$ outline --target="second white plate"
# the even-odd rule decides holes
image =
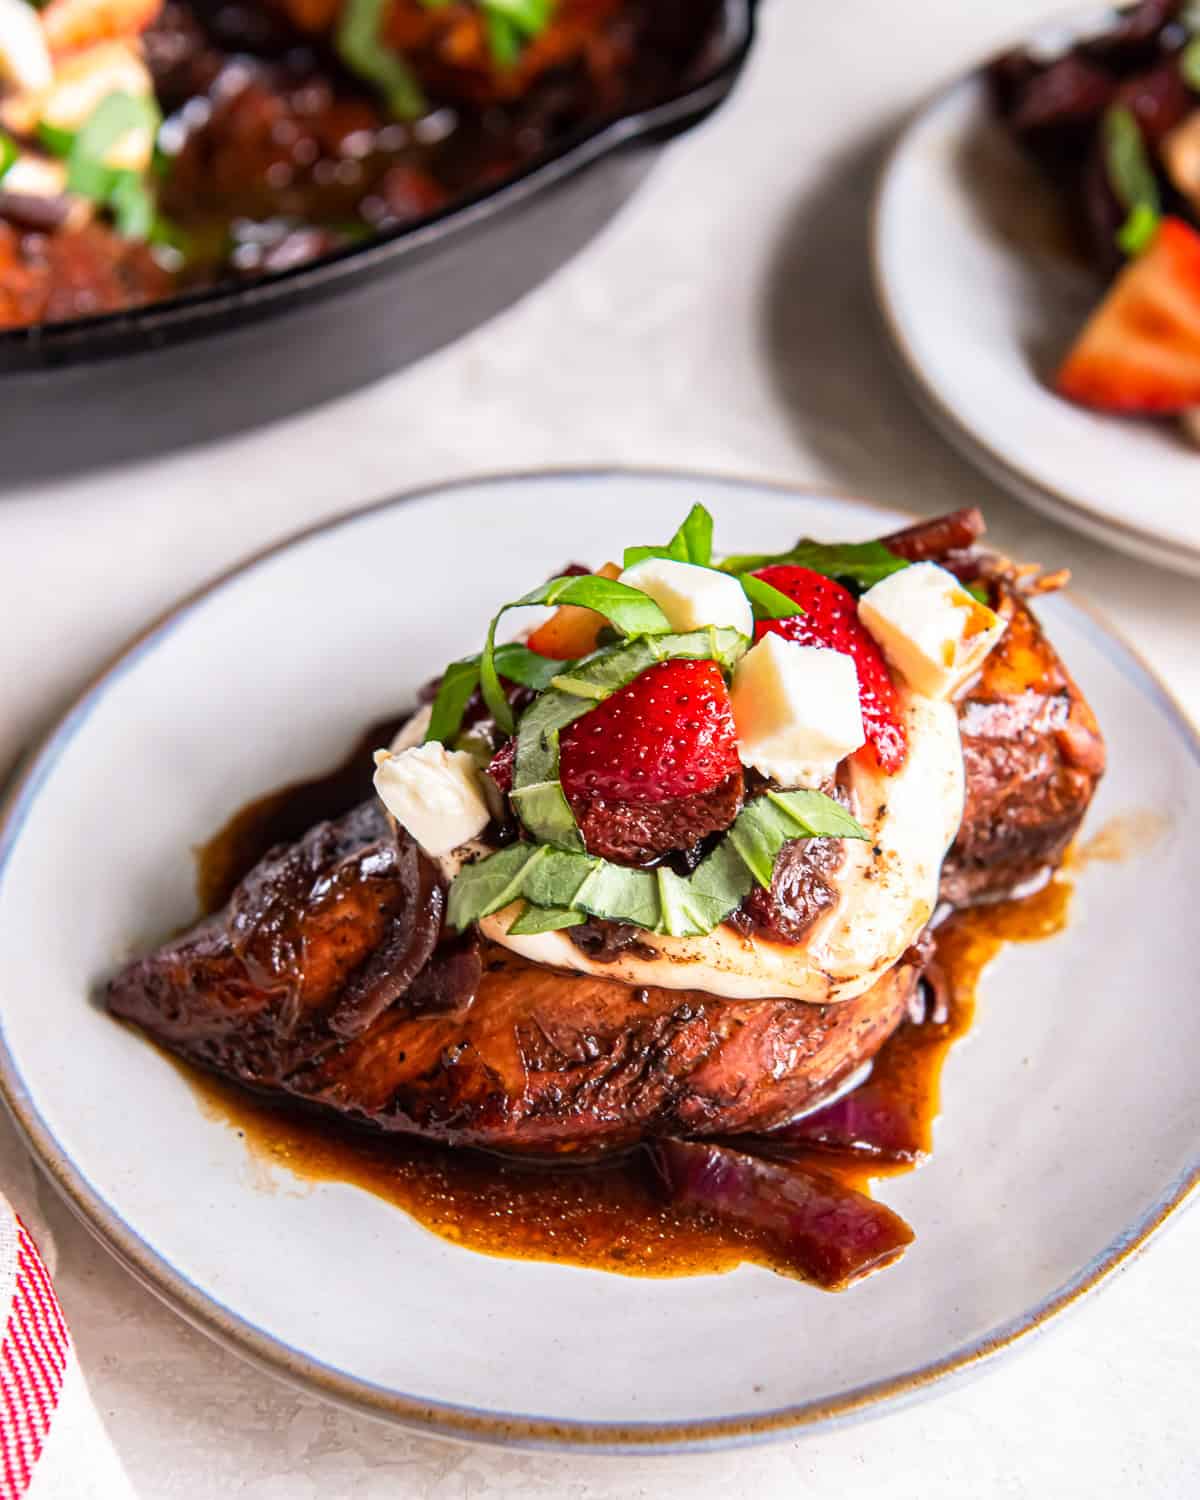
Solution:
[[[877,296],[891,340],[931,417],[963,454],[1017,495],[1068,525],[1152,562],[1200,576],[1200,455],[1168,425],[1091,413],[1058,398],[1044,378],[1100,296],[1100,285],[1053,244],[1053,209],[1044,186],[991,118],[985,84],[976,71],[936,96],[907,127],[888,162],[878,192],[872,245]],[[1098,12],[1045,28],[1029,40],[1041,49],[1062,46],[1073,34],[1098,30]]]

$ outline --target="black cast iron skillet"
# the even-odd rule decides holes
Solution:
[[[334,397],[426,355],[511,305],[581,249],[641,184],[663,143],[705,119],[731,93],[752,46],[757,0],[725,0],[720,26],[699,75],[673,97],[578,137],[521,174],[411,228],[243,287],[217,288],[126,312],[0,333],[0,482],[43,477],[149,454],[249,428]]]

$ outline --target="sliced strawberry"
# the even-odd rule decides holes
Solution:
[[[1200,234],[1178,218],[1164,218],[1150,247],[1122,271],[1086,325],[1055,377],[1056,390],[1067,398],[1087,406],[1117,412],[1174,414],[1200,404]]]
[[[625,802],[650,804],[710,791],[740,768],[737,739],[728,692],[720,668],[712,661],[671,660],[652,667],[562,732],[560,743],[560,777],[568,799],[600,796]]]
[[[858,672],[864,730],[880,767],[890,773],[899,769],[907,754],[906,732],[899,716],[894,687],[880,648],[861,623],[853,594],[837,582],[801,566],[777,565],[763,569],[755,575],[796,602],[806,613],[777,620],[760,621],[756,628],[756,640],[771,632],[803,645],[826,647],[851,656]]]

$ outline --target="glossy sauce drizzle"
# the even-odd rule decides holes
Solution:
[[[518,1163],[481,1153],[367,1132],[287,1103],[265,1102],[173,1058],[200,1097],[205,1110],[235,1127],[256,1164],[285,1168],[301,1180],[351,1183],[396,1205],[438,1235],[483,1253],[563,1262],[642,1277],[717,1273],[747,1260],[787,1270],[751,1232],[693,1217],[663,1202],[647,1157],[640,1152],[595,1165],[566,1168]],[[911,1163],[882,1163],[857,1153],[820,1149],[806,1155],[820,1170],[864,1191],[872,1178],[910,1169],[932,1149],[942,1065],[952,1044],[972,1023],[978,978],[1007,943],[1035,941],[1056,933],[1065,925],[1072,885],[1060,877],[1033,896],[953,915],[938,929],[936,958],[944,980],[930,1020],[903,1025],[878,1054],[868,1082],[874,1094],[905,1120],[905,1132],[916,1147]],[[370,795],[370,748],[389,742],[394,724],[372,727],[343,766],[322,779],[273,793],[245,807],[198,854],[198,887],[204,911],[217,909],[244,874],[274,844],[297,838],[318,820],[341,814]]]

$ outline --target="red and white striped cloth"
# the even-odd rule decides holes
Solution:
[[[0,1500],[132,1500],[133,1492],[88,1394],[69,1331],[45,1265],[25,1225],[5,1199],[0,1197],[0,1369]]]

